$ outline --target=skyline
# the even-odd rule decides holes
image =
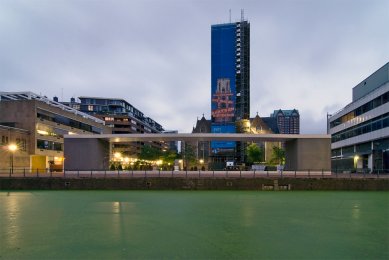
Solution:
[[[31,91],[52,98],[57,95],[61,101],[69,101],[71,97],[92,96],[124,99],[169,130],[178,130],[183,133],[191,132],[193,126],[203,113],[210,120],[211,72],[211,25],[229,21],[229,9],[232,9],[232,23],[240,19],[240,9],[244,9],[245,15],[251,25],[251,116],[258,114],[264,118],[277,109],[299,109],[302,134],[326,133],[326,113],[334,113],[351,102],[351,89],[389,61],[389,36],[385,34],[389,20],[389,3],[385,1],[325,1],[321,2],[301,1],[166,1],[162,3],[155,1],[111,1],[0,1],[0,91]]]

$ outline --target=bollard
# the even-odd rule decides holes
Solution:
[[[240,179],[242,177],[242,173],[240,169]]]
[[[324,170],[322,168],[322,178],[324,178]]]
[[[254,168],[254,178],[256,178],[256,173]]]
[[[294,172],[294,176],[296,179],[296,169]]]
[[[173,176],[173,171],[172,169],[171,176],[172,178]]]
[[[214,170],[213,169],[213,179],[215,176]]]
[[[90,172],[90,178],[92,178],[92,169]]]
[[[79,177],[79,170],[77,170],[77,177]]]
[[[380,171],[378,170],[377,174],[377,178],[379,178],[379,175]]]

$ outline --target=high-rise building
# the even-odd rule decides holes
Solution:
[[[290,110],[284,110],[278,109],[280,110],[274,110],[274,111],[271,115],[271,117],[276,118],[277,123],[280,135],[281,134],[299,134],[300,132],[300,116],[298,110],[294,109]]]
[[[352,89],[353,97],[352,102],[339,111],[328,118],[328,128],[331,135],[332,165],[333,171],[372,172],[389,172],[389,63],[387,63],[371,75],[365,79]]]
[[[211,28],[211,127],[211,133],[233,133],[237,132],[236,123],[242,120],[249,120],[250,114],[250,23],[242,19],[240,22],[212,25]],[[233,142],[212,142],[211,145],[213,161],[222,163],[228,160],[243,161],[242,154],[244,151],[244,144]]]

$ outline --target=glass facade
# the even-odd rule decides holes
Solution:
[[[332,128],[338,125],[346,122],[352,119],[369,111],[387,103],[389,100],[389,92],[387,92],[382,95],[370,101],[350,112],[336,119],[330,123],[330,128]]]
[[[98,134],[102,134],[103,130],[100,128],[87,124],[71,119],[67,117],[49,112],[48,111],[38,110],[37,114],[37,118],[53,122],[75,128],[94,133]]]
[[[341,141],[350,138],[378,130],[389,127],[389,113],[387,113],[369,120],[355,126],[342,131],[338,132],[337,133],[332,135],[332,143]]]

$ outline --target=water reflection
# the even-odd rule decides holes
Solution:
[[[352,214],[352,219],[357,220],[359,220],[360,216],[360,207],[359,203],[357,203],[353,205],[352,211],[351,216]]]
[[[21,197],[14,193],[8,192],[4,202],[5,208],[5,217],[4,221],[5,233],[5,242],[7,247],[12,248],[17,248],[20,246],[21,240],[20,242],[21,236],[20,224],[21,204]]]
[[[252,203],[248,201],[246,201],[243,203],[242,214],[242,221],[243,226],[248,227],[250,227],[254,225],[255,221],[254,219],[255,215],[255,210],[253,207]]]

